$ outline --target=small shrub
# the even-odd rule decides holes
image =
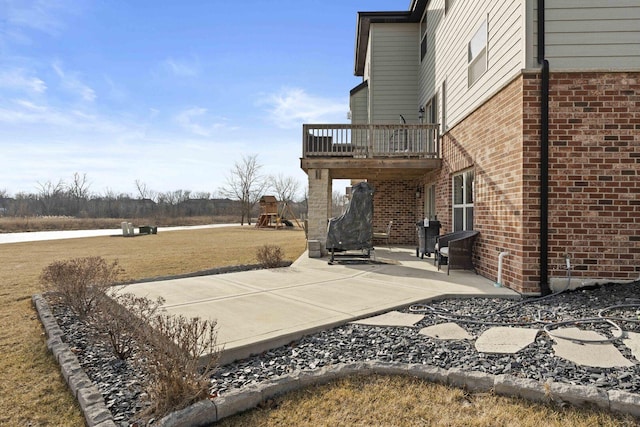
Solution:
[[[280,266],[283,260],[284,255],[281,246],[265,244],[257,249],[256,257],[259,263],[265,268],[275,268]]]
[[[157,418],[171,411],[182,409],[209,396],[210,376],[215,367],[218,357],[216,321],[164,314],[160,314],[152,319],[152,325],[155,329],[154,333],[148,335],[146,360],[152,379],[148,392],[151,399],[151,405],[148,412]]]
[[[145,297],[139,297],[130,293],[122,293],[114,290],[98,298],[96,309],[90,315],[91,322],[100,335],[100,338],[106,340],[111,348],[114,355],[121,360],[126,360],[131,356],[136,347],[150,331],[150,322],[161,312],[164,299],[160,297],[155,301]]]
[[[95,308],[98,299],[102,297],[110,286],[120,280],[123,273],[116,260],[110,264],[101,257],[86,257],[54,262],[44,268],[40,277],[45,291],[51,292],[59,296],[64,304],[70,307],[79,317],[84,318]]]

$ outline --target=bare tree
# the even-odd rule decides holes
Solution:
[[[56,205],[61,203],[61,199],[64,194],[65,185],[63,181],[59,180],[56,184],[50,181],[43,183],[38,182],[38,198],[42,206],[44,215],[50,215],[57,214],[60,212],[56,212]]]
[[[76,172],[73,176],[71,183],[67,185],[67,192],[72,202],[74,214],[77,215],[82,212],[82,205],[86,203],[89,197],[89,189],[90,185],[86,173],[81,174]]]
[[[235,163],[226,179],[226,184],[218,190],[221,195],[230,199],[239,201],[241,206],[241,225],[243,225],[246,217],[248,225],[251,225],[251,213],[254,207],[268,186],[268,182],[260,172],[262,165],[258,163],[257,154],[243,156],[241,161]]]
[[[138,179],[135,180],[135,184],[138,194],[140,200],[149,198],[150,191],[147,186],[146,183],[143,182]]]
[[[211,193],[207,192],[197,192],[193,194],[193,199],[208,200],[211,198]]]
[[[342,214],[346,208],[346,196],[338,191],[332,191],[332,216],[336,217]]]
[[[76,172],[73,176],[72,182],[67,186],[70,196],[76,199],[87,199],[89,195],[89,189],[90,185],[88,181],[86,173],[81,174]]]
[[[276,176],[271,176],[269,180],[271,181],[271,188],[275,191],[277,199],[282,202],[290,202],[294,200],[299,190],[300,183],[294,178],[290,176],[284,176],[283,174],[279,174]]]

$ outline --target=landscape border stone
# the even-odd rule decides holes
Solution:
[[[608,395],[610,408],[613,412],[626,413],[640,418],[640,395],[618,390],[609,390]]]
[[[290,392],[313,385],[326,384],[333,380],[356,375],[407,375],[431,382],[451,385],[471,391],[486,391],[493,390],[496,394],[520,397],[530,401],[568,403],[574,406],[593,406],[619,413],[640,417],[640,395],[616,390],[608,391],[591,386],[574,385],[550,381],[543,382],[515,377],[507,374],[496,375],[454,368],[447,370],[429,364],[409,364],[398,362],[365,361],[353,363],[333,365],[307,371],[298,371],[254,385],[226,393],[211,400],[204,400],[163,417],[156,425],[164,427],[195,427],[209,425],[230,416],[255,408],[264,402]],[[64,335],[52,315],[50,308],[43,296],[38,294],[32,297],[32,301],[45,330],[48,348],[56,359],[72,393],[77,400],[89,427],[117,427],[110,412],[107,408],[101,394],[82,369],[78,370],[79,364],[77,358],[60,338]]]
[[[113,416],[106,406],[103,397],[97,388],[82,369],[77,358],[66,344],[62,340],[63,333],[52,314],[48,303],[40,293],[32,297],[32,302],[38,314],[40,320],[44,328],[47,339],[47,346],[58,363],[62,374],[71,392],[78,402],[88,427],[117,427],[114,421]]]
[[[494,391],[496,394],[508,396],[517,396],[529,401],[547,403],[551,400],[550,395],[550,387],[548,382],[544,383],[528,378],[519,378],[512,375],[504,374],[496,375],[494,385]]]

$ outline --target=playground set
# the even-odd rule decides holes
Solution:
[[[274,228],[293,227],[293,223],[290,221],[294,221],[299,228],[303,228],[293,212],[287,202],[278,202],[275,196],[265,195],[259,199],[260,211],[260,215],[256,223],[256,228]]]

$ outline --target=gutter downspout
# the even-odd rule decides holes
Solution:
[[[549,181],[548,177],[549,171],[549,88],[550,84],[549,67],[549,62],[545,58],[545,0],[538,0],[537,15],[537,61],[541,68],[541,87],[540,116],[541,124],[540,131],[541,135],[540,146],[540,268],[540,291],[543,296],[551,293],[548,278],[548,215],[549,193]]]

